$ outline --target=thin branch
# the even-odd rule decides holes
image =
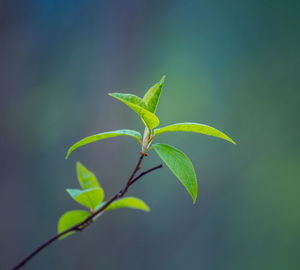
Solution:
[[[142,177],[147,174],[155,170],[162,168],[164,166],[161,164],[148,170],[143,172],[137,176],[137,177],[132,180],[130,185],[131,185],[141,178]]]
[[[94,218],[103,212],[111,203],[120,198],[124,196],[128,190],[130,186],[142,177],[147,174],[162,167],[162,165],[157,166],[143,172],[136,177],[135,176],[140,169],[142,161],[146,154],[141,153],[141,155],[136,166],[128,180],[124,188],[122,189],[116,194],[108,201],[98,210],[88,217],[83,221],[64,231],[58,234],[51,238],[40,246],[34,251],[22,260],[18,265],[10,270],[15,270],[19,269],[25,265],[31,259],[45,248],[55,241],[59,239],[60,237],[65,235],[71,232],[76,232],[84,230],[86,227],[92,223]]]

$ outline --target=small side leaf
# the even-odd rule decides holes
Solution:
[[[217,137],[224,139],[231,142],[231,143],[236,144],[234,141],[225,134],[218,130],[214,128],[207,125],[195,123],[178,123],[154,130],[154,136],[167,132],[174,132],[179,131],[190,132],[194,132]]]
[[[117,209],[122,208],[128,208],[137,209],[145,211],[150,211],[150,209],[146,203],[140,199],[133,197],[126,197],[117,200],[110,204],[105,210],[105,211]],[[101,204],[96,207],[96,210],[99,210],[105,203],[106,202],[102,202]]]
[[[177,149],[169,145],[163,144],[154,144],[153,147],[157,153],[160,157],[174,174],[185,187],[190,194],[193,200],[193,203],[195,203],[197,196],[197,180],[194,168],[192,163],[189,159],[184,153]]]
[[[98,205],[103,201],[104,197],[104,192],[102,188],[93,188],[91,189],[82,190],[76,189],[68,189],[66,190],[72,198],[80,204],[90,209],[95,209],[97,205]]]
[[[149,111],[153,113],[155,113],[160,97],[161,93],[161,90],[163,86],[164,82],[166,76],[164,75],[158,83],[157,83],[149,89],[146,93],[143,98],[143,100],[146,104]]]
[[[88,217],[90,216],[90,213],[86,212],[88,211],[78,210],[67,211],[59,220],[58,225],[58,233],[61,233],[69,229],[79,223],[83,221]],[[76,232],[72,231],[60,237],[59,239],[62,239]]]
[[[141,105],[146,103],[143,103],[137,104],[136,96],[128,94],[114,93],[108,94],[124,103],[137,113],[142,119],[147,127],[151,130],[154,128],[159,125],[159,120],[156,116],[156,115],[151,112],[145,107],[147,105]]]
[[[140,133],[136,131],[124,129],[120,130],[118,130],[114,131],[101,133],[90,136],[87,137],[81,140],[74,144],[68,149],[68,154],[67,152],[66,159],[67,159],[71,152],[75,150],[77,148],[90,143],[104,139],[119,136],[123,136],[125,135],[130,136],[136,139],[140,142],[140,138],[142,137]]]
[[[76,168],[78,180],[83,190],[94,188],[99,188],[100,186],[100,185],[95,175],[79,162],[76,163]]]

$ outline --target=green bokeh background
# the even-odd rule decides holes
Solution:
[[[0,74],[1,150],[0,154],[1,176],[0,200],[1,210],[0,237],[0,269],[8,269],[44,241],[56,233],[57,220],[66,210],[81,209],[64,190],[78,187],[75,170],[75,162],[80,161],[96,174],[105,190],[107,198],[116,192],[128,177],[137,160],[140,149],[133,138],[119,137],[77,149],[66,162],[64,158],[67,148],[77,140],[95,133],[123,128],[143,130],[142,123],[130,109],[108,96],[108,92],[130,92],[140,96],[166,73],[167,77],[157,112],[162,126],[176,122],[191,121],[211,125],[225,132],[237,142],[236,146],[219,139],[202,135],[180,133],[160,136],[159,142],[172,144],[185,152],[193,160],[198,178],[198,199],[195,205],[183,187],[166,167],[147,176],[130,190],[129,194],[144,199],[152,209],[150,213],[124,209],[106,214],[87,230],[50,246],[27,265],[27,269],[51,270],[70,269],[161,269],[165,270],[198,269],[220,270],[285,269],[300,269],[300,163],[299,125],[300,107],[299,77],[300,59],[300,1],[294,1],[82,1],[36,1],[0,1]],[[155,151],[150,153],[142,168],[147,169],[160,163]]]

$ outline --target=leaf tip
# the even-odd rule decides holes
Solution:
[[[68,188],[64,190],[73,198],[72,194],[72,190]]]
[[[193,198],[193,204],[195,205],[197,197],[197,196],[196,194]]]
[[[232,144],[236,145],[236,142],[229,137],[227,135],[227,140],[231,142]]]
[[[70,149],[69,149],[65,157],[65,160],[67,160],[71,152]]]
[[[149,206],[144,202],[142,203],[144,204],[142,209],[140,210],[144,210],[146,212],[150,212],[151,210]]]
[[[228,136],[227,135],[223,133],[224,137],[222,138],[225,139],[235,145],[236,145],[236,142]]]
[[[78,168],[82,168],[83,166],[78,160],[76,163],[76,167]]]

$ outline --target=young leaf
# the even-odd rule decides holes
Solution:
[[[224,139],[233,143],[233,144],[237,144],[234,141],[225,134],[218,130],[214,128],[207,125],[195,123],[178,123],[154,130],[154,136],[167,132],[174,132],[179,131],[190,132],[194,132],[217,137]]]
[[[143,100],[146,104],[149,111],[153,113],[155,113],[160,97],[161,93],[161,90],[163,86],[165,78],[165,74],[158,83],[157,83],[149,89],[145,95],[144,94]]]
[[[109,95],[118,99],[123,99],[120,101],[126,101],[132,103],[141,107],[147,110],[148,110],[147,105],[144,100],[137,96],[132,94],[120,93],[111,93],[113,94],[109,94]]]
[[[81,140],[74,144],[68,149],[68,154],[67,152],[66,158],[66,160],[72,151],[73,151],[77,148],[95,141],[97,141],[108,138],[119,136],[126,136],[124,135],[130,136],[136,139],[140,142],[140,138],[142,137],[140,133],[136,131],[124,129],[120,130],[118,130],[114,131],[101,133],[90,136],[87,137]]]
[[[125,197],[127,198],[122,198],[118,200],[117,200],[108,206],[106,210],[112,210],[122,208],[128,208],[137,209],[149,212],[150,210],[149,206],[143,201],[140,199],[132,197]]]
[[[98,205],[103,201],[104,197],[104,193],[103,189],[98,187],[99,188],[85,189],[87,190],[72,189],[68,189],[66,190],[73,199],[82,205],[90,209],[95,209],[97,205]]]
[[[121,101],[127,105],[139,115],[142,119],[147,127],[151,130],[157,126],[159,125],[159,119],[151,112],[145,107],[140,104],[136,104],[136,96],[128,94],[114,93],[109,94],[109,95]]]
[[[100,188],[100,185],[95,175],[85,167],[79,162],[76,163],[76,168],[78,180],[83,190],[94,188]]]
[[[185,187],[190,194],[193,200],[193,203],[195,203],[197,196],[197,180],[193,165],[187,156],[183,153],[177,149],[169,145],[163,144],[154,144],[153,147],[157,153],[160,157]]]
[[[133,197],[126,197],[117,200],[110,204],[105,210],[105,211],[117,209],[122,208],[128,208],[137,209],[145,211],[150,211],[150,209],[146,203],[140,199]],[[95,210],[97,211],[98,210],[106,203],[104,202],[103,202],[97,206]]]
[[[58,223],[58,233],[64,232],[64,231],[69,229],[79,223],[83,221],[88,217],[90,216],[90,213],[86,211],[80,210],[73,210],[65,213],[60,219]],[[62,239],[76,232],[72,231],[60,237],[59,239]]]

